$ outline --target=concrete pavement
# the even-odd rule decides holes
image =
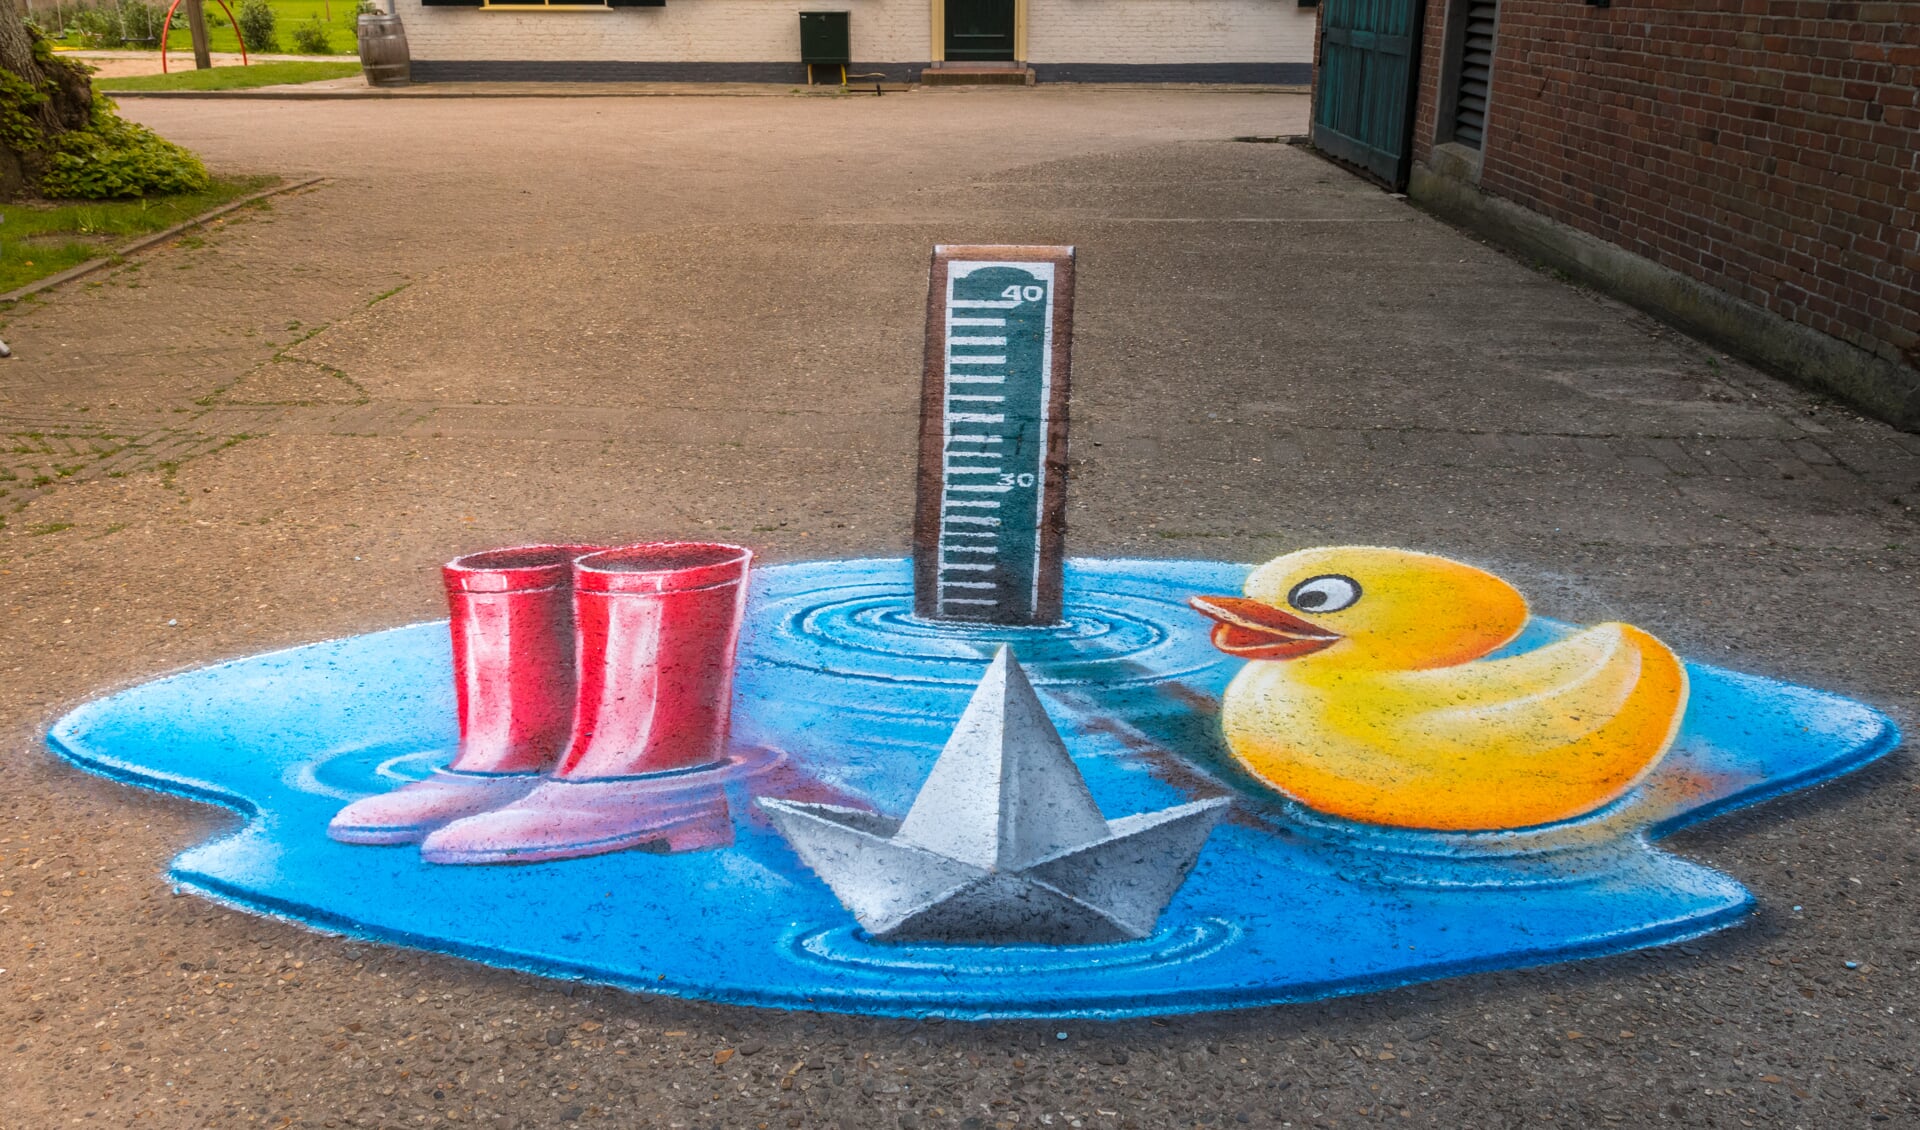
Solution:
[[[226,170],[328,176],[327,182],[5,316],[0,553],[0,733],[5,735],[0,826],[0,1075],[10,1091],[0,1125],[279,1126],[1173,1126],[1860,1126],[1920,1120],[1914,1066],[1916,779],[1906,755],[1831,788],[1707,825],[1670,843],[1752,887],[1762,908],[1749,924],[1680,948],[1291,1008],[1127,1024],[932,1025],[762,1012],[630,996],[315,935],[167,892],[165,861],[230,818],[67,770],[39,746],[50,720],[103,691],[188,665],[440,615],[439,560],[515,540],[720,534],[775,560],[906,551],[926,256],[933,242],[1073,242],[1081,249],[1070,548],[1084,554],[1261,560],[1295,547],[1342,540],[1424,548],[1487,564],[1520,584],[1544,614],[1645,625],[1687,655],[1851,694],[1915,723],[1920,440],[1858,418],[1483,247],[1294,147],[1229,140],[1304,131],[1304,97],[1040,88],[873,98],[411,100],[404,102],[128,102],[124,109]]]

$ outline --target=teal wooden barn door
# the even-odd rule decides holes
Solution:
[[[1312,142],[1325,152],[1364,169],[1397,191],[1405,186],[1410,158],[1410,129],[1424,0],[1324,0],[1322,8],[1321,68],[1313,104]]]

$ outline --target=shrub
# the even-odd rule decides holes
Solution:
[[[123,42],[157,45],[164,16],[164,10],[160,5],[134,0],[125,0],[118,10]]]
[[[117,47],[124,43],[117,12],[104,8],[93,8],[77,11],[72,20],[72,27],[81,44],[88,48]]]
[[[236,22],[249,52],[268,53],[278,50],[276,14],[265,0],[242,0],[236,14]]]
[[[290,36],[293,49],[297,54],[324,55],[332,53],[328,27],[315,15],[305,22],[296,24],[293,28]]]
[[[7,194],[39,192],[46,196],[92,199],[201,191],[211,186],[207,170],[193,154],[118,116],[110,99],[91,94],[87,67],[54,55],[49,41],[28,28],[33,57],[46,77],[36,84],[9,70],[0,67],[0,152],[10,157],[3,184]]]
[[[48,4],[36,4],[33,11],[22,13],[23,21],[40,33],[43,37],[56,40],[76,33],[75,21],[80,12],[86,10],[90,5],[61,0]]]
[[[54,8],[51,15],[41,14],[55,27],[45,28],[35,25],[43,34],[57,36],[69,28],[84,47],[116,47],[128,44],[157,44],[163,13],[159,7],[143,0],[124,0],[119,4],[111,3],[67,9]]]
[[[207,170],[197,157],[140,125],[119,118],[106,98],[96,98],[92,126],[62,134],[54,142],[40,186],[46,196],[95,199],[166,194],[203,190],[211,184]]]

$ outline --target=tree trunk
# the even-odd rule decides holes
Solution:
[[[0,0],[0,68],[12,72],[49,97],[31,112],[49,136],[88,125],[91,120],[92,94],[88,71],[77,63],[55,57],[43,48],[37,51],[38,34],[26,25],[20,0]]]
[[[186,0],[184,7],[186,11],[196,69],[204,70],[211,68],[209,39],[204,7],[202,0]],[[236,27],[236,34],[240,33]]]

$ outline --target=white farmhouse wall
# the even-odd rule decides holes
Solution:
[[[395,0],[415,60],[710,63],[799,62],[797,11],[850,10],[851,54],[857,61],[917,63],[934,59],[929,0],[669,0],[665,7],[546,11],[424,6],[417,0]],[[1028,62],[1121,64],[1306,63],[1312,58],[1313,10],[1299,8],[1296,0],[1028,0],[1026,45]]]
[[[429,60],[544,61],[799,62],[798,12],[812,10],[850,11],[851,53],[856,60],[875,62],[923,62],[930,58],[930,14],[925,0],[670,0],[665,7],[592,10],[532,11],[422,6],[418,0],[396,0],[413,59]]]
[[[1169,64],[1232,62],[1311,62],[1315,21],[1313,8],[1300,8],[1295,0],[1028,0],[1027,61],[1033,63]]]

